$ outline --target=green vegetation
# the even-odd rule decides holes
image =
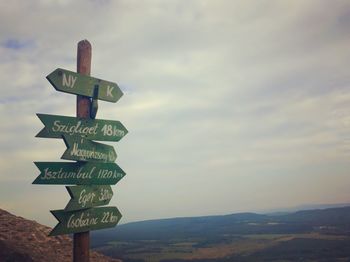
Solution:
[[[140,222],[127,224],[120,226],[115,229],[94,232],[92,242],[95,249],[107,255],[130,262],[145,261],[215,261],[319,261],[350,260],[350,207],[320,210],[301,211],[295,213],[269,216],[250,213],[236,214],[225,216],[220,216],[189,218],[181,218]]]

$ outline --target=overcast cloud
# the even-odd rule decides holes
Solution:
[[[244,211],[258,211],[305,204],[342,203],[349,201],[350,115],[350,5],[348,1],[104,1],[48,1],[1,1],[0,3],[0,74],[1,86],[0,109],[1,119],[0,132],[0,190],[1,208],[52,226],[57,222],[48,210],[64,208],[69,198],[64,186],[30,185],[39,173],[32,161],[58,161],[65,149],[63,141],[56,139],[40,139],[34,137],[43,126],[35,114],[40,113],[75,116],[75,99],[73,95],[57,92],[44,77],[58,67],[76,71],[76,44],[83,39],[88,39],[93,47],[92,76],[119,83],[125,95],[116,104],[100,101],[97,118],[119,120],[129,129],[129,134],[118,143],[108,143],[115,146],[118,156],[117,163],[127,172],[126,177],[113,187],[114,195],[110,205],[116,205],[123,214],[123,222],[165,217],[222,214]]]

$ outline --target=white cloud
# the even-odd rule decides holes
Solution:
[[[240,210],[270,208],[313,202],[345,202],[348,197],[345,185],[350,185],[344,173],[349,153],[349,73],[348,28],[350,22],[347,18],[348,2],[337,1],[330,5],[316,1],[299,2],[291,1],[248,2],[244,1],[101,1],[7,1],[0,10],[1,33],[0,38],[0,78],[1,82],[0,113],[2,115],[0,161],[0,179],[15,188],[19,186],[26,188],[17,200],[5,201],[11,210],[28,214],[40,213],[43,221],[51,221],[49,213],[45,216],[41,206],[33,205],[22,211],[21,199],[36,193],[36,186],[27,186],[29,176],[33,180],[38,173],[31,161],[57,161],[65,149],[62,141],[33,138],[42,126],[35,113],[75,115],[75,99],[72,95],[56,92],[44,77],[57,67],[75,70],[76,43],[82,39],[89,38],[93,47],[92,75],[119,83],[125,94],[117,104],[99,102],[98,118],[120,120],[129,130],[129,134],[119,143],[114,145],[118,153],[117,162],[128,174],[115,188],[119,197],[112,203],[123,209],[125,221],[158,217],[234,212]],[[59,198],[63,192],[42,189],[43,194]],[[333,184],[332,197],[324,197],[325,185]],[[308,188],[311,184],[318,185],[311,193]],[[15,178],[13,184],[8,176],[9,171]],[[276,197],[281,191],[285,191],[284,198]],[[285,186],[285,181],[290,181],[290,187]],[[263,196],[255,193],[265,191]],[[297,196],[287,190],[298,192]]]

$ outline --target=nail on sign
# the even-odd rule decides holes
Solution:
[[[97,99],[98,99],[110,102],[116,102],[120,99],[123,94],[122,92],[116,83],[111,82],[84,75],[63,69],[58,68],[51,73],[46,77],[56,90],[63,92],[92,97],[94,96],[94,90],[97,85],[98,87],[98,94]]]

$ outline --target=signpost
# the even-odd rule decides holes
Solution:
[[[54,229],[50,232],[50,236],[55,236],[55,235],[76,233],[85,232],[91,230],[102,229],[112,227],[118,223],[121,218],[121,214],[116,207],[100,207],[98,208],[91,208],[78,211],[68,212],[64,210],[52,210],[51,212],[56,218],[59,222]]]
[[[58,68],[55,70],[46,77],[56,90],[59,91],[74,94],[90,97],[94,97],[94,89],[97,87],[99,91],[98,94],[97,99],[112,102],[117,102],[123,94],[117,84],[109,81],[102,80],[88,76],[63,69]]]
[[[82,185],[114,185],[125,176],[125,172],[115,163],[82,162],[34,162],[40,171],[40,175],[34,180],[33,184],[60,185],[75,185],[73,184]]]
[[[81,137],[69,136],[63,135],[64,141],[67,147],[67,149],[64,153],[61,158],[69,160],[86,161],[92,161],[108,163],[109,162],[113,163],[117,159],[117,154],[112,146],[99,143],[88,140]]]
[[[97,99],[116,103],[123,94],[116,83],[90,77],[91,61],[91,44],[86,40],[78,42],[77,67],[77,73],[58,68],[46,77],[56,90],[77,95],[76,117],[61,116],[57,115],[36,114],[45,126],[36,136],[46,138],[59,138],[63,139],[67,147],[61,158],[78,162],[34,162],[40,171],[39,175],[32,184],[67,185],[76,185],[66,187],[71,198],[65,209],[50,211],[59,222],[51,232],[50,236],[73,233],[73,262],[89,262],[89,231],[111,227],[118,223],[122,216],[117,207],[96,207],[109,204],[113,194],[112,189],[110,185],[114,185],[127,174],[114,162],[117,158],[117,154],[112,146],[96,142],[91,140],[104,141],[118,141],[129,132],[119,121],[95,119],[98,108]]]
[[[111,186],[107,185],[97,186],[94,185],[90,186],[68,186],[66,187],[71,197],[71,199],[65,208],[65,211],[79,210],[96,206],[107,205],[110,201],[113,195],[112,191]]]
[[[36,114],[45,126],[35,137],[52,138],[62,138],[62,135],[77,136],[82,136],[86,138],[91,140],[106,141],[118,141],[125,136],[128,132],[126,128],[118,121],[109,120],[91,119],[78,118],[65,116],[54,115],[40,114]]]

